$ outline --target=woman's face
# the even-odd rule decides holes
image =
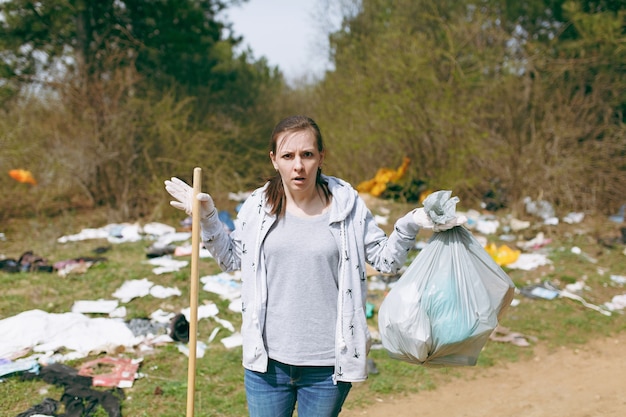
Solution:
[[[308,193],[312,193],[316,191],[316,180],[318,169],[322,163],[324,155],[318,151],[315,136],[307,130],[293,132],[285,132],[277,138],[276,145],[276,153],[270,151],[270,157],[275,168],[279,173],[285,187],[285,191],[294,195],[304,195]]]

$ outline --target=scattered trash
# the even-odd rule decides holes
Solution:
[[[219,220],[223,223],[225,227],[228,232],[232,232],[235,228],[235,225],[229,212],[225,210],[219,210],[218,212],[218,216]]]
[[[175,315],[175,314],[176,313],[163,311],[162,309],[159,309],[150,314],[150,319],[158,323],[169,323]]]
[[[204,342],[198,340],[197,342],[196,340],[196,357],[199,358],[203,358],[206,350],[207,346]],[[177,349],[186,356],[189,357],[189,348],[188,344],[178,343],[177,345]]]
[[[616,214],[609,216],[609,220],[613,222],[619,223],[623,223],[625,218],[626,206],[626,204],[621,206]]]
[[[374,178],[364,181],[357,185],[358,192],[364,193],[368,193],[376,197],[380,196],[386,188],[388,183],[400,180],[404,175],[410,163],[410,158],[405,157],[401,166],[395,170],[388,168],[380,168],[377,172]]]
[[[173,245],[168,245],[161,247],[157,247],[159,246],[152,245],[147,249],[146,256],[149,258],[156,258],[161,257],[167,255],[171,255],[175,253],[177,247]]]
[[[150,295],[156,298],[165,299],[163,298],[168,298],[172,296],[179,296],[183,293],[176,287],[165,287],[161,285],[155,285],[150,288]]]
[[[581,297],[566,290],[561,290],[559,294],[562,297],[569,298],[581,302],[582,305],[593,310],[597,311],[606,316],[611,316],[611,311],[599,306],[589,303]]]
[[[490,181],[489,188],[483,195],[483,199],[481,203],[481,207],[489,211],[494,212],[500,209],[507,207],[508,201],[507,190],[502,186],[502,182],[499,178],[495,178]]]
[[[517,269],[529,271],[541,266],[548,265],[552,263],[547,257],[547,255],[538,253],[533,253],[529,254],[521,253],[516,261],[512,263],[506,265],[507,268],[512,269]]]
[[[478,221],[481,217],[481,215],[477,210],[471,209],[464,212],[462,213],[458,212],[461,214],[465,215],[467,219],[466,227],[471,230],[475,230],[475,227]]]
[[[158,240],[157,246],[164,246],[176,239],[185,240],[183,235],[175,233],[175,229],[168,225],[152,222],[141,226],[137,223],[113,223],[100,228],[85,228],[76,234],[62,236],[56,240],[60,243],[64,243],[96,239],[105,239],[110,243],[118,244],[128,242],[136,242],[145,239]],[[191,236],[188,234],[187,239]]]
[[[191,256],[193,249],[191,243],[185,244],[177,246],[176,247],[173,253],[174,257]],[[206,249],[202,243],[200,243],[199,258],[212,258],[212,254]]]
[[[173,317],[170,323],[169,328],[169,333],[171,338],[175,341],[185,343],[189,343],[189,323],[187,319],[184,314],[180,313]]]
[[[530,221],[523,221],[515,218],[511,218],[509,221],[509,226],[513,232],[516,232],[529,228],[531,224]]]
[[[52,265],[49,265],[47,260],[33,253],[33,251],[26,251],[16,260],[12,258],[8,258],[0,260],[0,270],[7,273],[30,272],[52,272],[56,268]]]
[[[553,207],[548,201],[539,199],[541,200],[534,201],[528,196],[523,199],[525,205],[525,209],[527,213],[543,219],[545,224],[558,224],[558,218],[555,217],[555,212]]]
[[[242,338],[241,334],[237,332],[238,333],[235,333],[229,337],[223,338],[221,341],[224,346],[229,349],[243,345],[242,344]]]
[[[493,341],[498,342],[510,343],[516,346],[523,347],[527,347],[531,345],[527,339],[531,339],[532,341],[536,341],[536,338],[529,337],[517,332],[513,332],[509,329],[500,325],[498,325],[491,334],[489,339]]]
[[[529,298],[552,300],[558,297],[568,298],[579,302],[584,306],[599,312],[604,315],[611,316],[611,312],[605,308],[589,303],[580,296],[566,289],[562,290],[547,280],[541,283],[524,287],[520,289],[520,293]]]
[[[233,324],[226,320],[220,318],[216,316],[214,316],[213,319],[214,320],[224,328],[225,328],[233,333],[235,332],[235,328],[234,328]]]
[[[571,248],[571,252],[577,255],[579,255],[581,256],[588,261],[595,264],[596,263],[598,262],[597,259],[596,259],[585,253],[584,253],[579,247],[575,246]]]
[[[563,218],[564,223],[573,224],[581,223],[584,219],[585,215],[581,212],[571,212]]]
[[[609,279],[615,283],[622,285],[626,284],[626,276],[616,275],[611,275]]]
[[[93,249],[92,252],[96,254],[102,254],[107,252],[111,250],[111,246],[100,246]]]
[[[37,185],[37,182],[33,175],[30,171],[22,169],[12,169],[8,171],[10,177],[18,182],[23,183],[27,183],[33,185]]]
[[[152,348],[158,343],[177,342],[178,351],[188,354],[190,308],[177,313],[161,310],[154,311],[149,318],[135,318],[125,323],[126,309],[119,304],[150,295],[159,299],[181,295],[180,289],[157,285],[145,278],[124,283],[113,295],[114,300],[75,300],[70,313],[52,314],[34,309],[0,320],[0,377],[21,374],[36,374],[46,367],[49,375],[54,372],[65,372],[80,381],[103,387],[130,388],[137,378],[141,359],[106,357],[84,363],[78,371],[68,367],[53,367],[49,365],[102,353],[116,354],[125,350],[139,352]],[[59,244],[90,239],[102,239],[111,244],[149,240],[146,256],[156,275],[177,271],[187,266],[189,262],[172,258],[191,255],[190,234],[160,223],[120,223],[92,229],[83,229],[79,234],[58,237]],[[489,213],[468,210],[466,227],[486,236],[502,231],[499,240],[514,243],[519,250],[506,245],[487,244],[485,236],[475,236],[497,263],[511,269],[529,270],[552,263],[545,253],[521,253],[540,249],[553,242],[541,232],[529,240],[516,233],[532,227],[532,222],[509,217],[502,220]],[[62,277],[85,272],[96,263],[108,261],[103,257],[78,257],[53,263],[29,250],[16,259],[0,257],[0,271],[5,272],[55,272]],[[590,304],[581,294],[589,289],[582,280],[567,285],[561,290],[548,281],[519,289],[519,293],[529,298],[548,300],[567,298],[607,316],[617,311],[626,309],[626,294],[618,295],[602,305]],[[202,277],[203,290],[217,294],[228,303],[229,311],[241,313],[241,277],[237,274],[220,274]],[[232,334],[220,341],[228,349],[241,346],[241,336],[230,321],[219,318],[217,306],[211,302],[198,307],[198,318],[212,318],[217,324],[206,342],[212,343],[223,328]],[[407,158],[397,170],[380,169],[376,178],[369,181],[371,188],[368,194],[383,195],[403,175],[409,162]],[[552,206],[545,200],[533,201],[528,197],[524,200],[527,212],[543,220],[544,224],[559,224]],[[497,325],[489,340],[525,347],[536,339]],[[375,271],[368,271],[368,290],[373,291],[388,291],[399,276],[385,276]],[[50,398],[31,409],[38,412],[29,415],[53,415],[61,404]],[[598,240],[599,244],[612,248],[626,244],[626,227],[621,227],[621,235]],[[561,219],[566,224],[580,224],[585,218],[584,213],[572,212]],[[626,285],[626,276],[611,274],[610,281],[612,287]],[[219,212],[221,220],[230,231],[235,228],[229,212]],[[608,217],[612,222],[623,223],[626,205],[622,205],[616,214]],[[570,251],[593,263],[599,262],[576,246]],[[377,224],[388,225],[388,213],[382,210],[375,217]],[[365,314],[369,319],[375,315],[375,305],[367,301]],[[92,252],[100,255],[112,249],[111,245],[95,247]],[[202,357],[207,346],[204,342],[197,342],[197,356]],[[368,359],[369,374],[380,373],[374,361]],[[230,199],[243,202],[249,194],[241,192]],[[211,257],[210,253],[201,245],[199,257]],[[427,242],[415,243],[415,250],[421,251]],[[519,304],[520,299],[510,301],[512,306]],[[88,314],[109,316],[91,318]],[[8,237],[0,232],[0,241]]]
[[[549,244],[553,241],[548,238],[546,238],[543,232],[539,232],[535,237],[527,241],[518,241],[516,244],[517,247],[523,250],[536,250]]]
[[[92,377],[92,386],[108,387],[131,388],[137,376],[137,372],[139,365],[142,361],[141,359],[115,358],[111,357],[103,357],[84,363],[78,371],[78,375]]]
[[[385,189],[379,197],[382,199],[411,203],[422,203],[427,196],[433,192],[433,190],[429,189],[426,182],[420,179],[411,179],[405,180],[401,179],[396,182],[388,182]]]
[[[144,297],[150,293],[150,288],[155,284],[146,278],[142,278],[144,279],[125,281],[122,286],[115,290],[112,296],[121,300],[121,302],[126,303],[130,302],[133,299],[139,297]]]
[[[526,210],[526,213],[536,216],[545,220],[554,217],[554,209],[550,203],[545,200],[541,200],[533,201],[533,199],[527,196],[523,199]]]
[[[565,285],[565,289],[570,292],[575,293],[579,293],[583,291],[585,289],[590,289],[588,288],[583,280],[581,280],[574,283],[569,284]]]
[[[70,366],[58,363],[53,363],[42,367],[38,374],[28,373],[23,376],[24,380],[39,379],[64,389],[60,401],[50,398],[45,398],[41,403],[18,415],[29,416],[43,415],[47,416],[56,415],[55,411],[63,406],[65,410],[71,410],[63,415],[70,416],[79,416],[85,409],[85,405],[89,403],[90,411],[101,407],[109,417],[122,416],[121,401],[124,397],[123,393],[120,388],[115,387],[108,390],[92,389],[92,377],[78,375],[78,371]]]
[[[398,280],[401,274],[401,273],[392,275],[388,275],[378,274],[370,276],[368,282],[368,291],[385,291],[392,286],[394,282]]]
[[[99,300],[81,300],[75,301],[71,309],[72,313],[87,313],[104,314],[108,314],[114,311],[118,308],[119,302],[116,300],[105,300],[101,299]]]
[[[118,347],[131,348],[142,343],[143,338],[136,338],[123,321],[117,319],[98,317],[94,319],[79,313],[48,313],[41,310],[29,310],[14,316],[0,320],[0,334],[4,335],[0,341],[0,358],[10,358],[20,357],[30,352],[42,353],[59,351],[62,347],[68,351],[61,359],[65,360],[83,358],[95,352],[104,352],[115,351]]]
[[[156,275],[160,275],[166,273],[179,271],[181,269],[189,265],[189,261],[174,260],[170,255],[166,255],[160,257],[152,258],[144,262],[156,266],[152,271]]]
[[[144,336],[148,337],[159,336],[164,335],[168,333],[168,328],[166,324],[153,320],[145,318],[133,318],[125,323],[131,330],[135,336]]]
[[[246,191],[246,192],[241,191],[237,193],[229,192],[228,195],[229,200],[239,202],[243,202],[249,197],[251,193],[250,191]]]
[[[209,334],[208,342],[211,343],[215,338],[218,332],[220,331],[221,327],[215,327],[212,331],[210,335]]]
[[[491,243],[485,247],[486,252],[494,259],[499,266],[506,265],[513,263],[518,259],[521,253],[519,250],[512,249],[506,245],[502,245],[498,247],[495,243]]]
[[[197,316],[198,320],[205,318],[216,317],[219,311],[215,303],[206,301],[208,302],[199,306],[197,312]],[[181,311],[185,316],[188,321],[190,320],[190,308],[186,308]]]
[[[158,237],[159,241],[163,239],[165,244],[170,243],[177,240],[185,240],[184,236],[190,234],[186,233],[176,233],[176,230],[173,226],[161,223],[155,222],[150,222],[145,224],[142,228],[142,234],[149,236]]]
[[[495,219],[479,218],[476,223],[474,228],[476,232],[481,233],[487,235],[495,234],[500,226],[499,220]]]
[[[243,308],[242,303],[242,301],[241,297],[240,297],[233,300],[229,303],[228,309],[233,312],[238,313],[242,313]]]
[[[201,277],[200,281],[203,285],[203,290],[205,291],[214,293],[219,295],[222,299],[231,300],[241,297],[241,274],[239,270],[233,273],[228,273],[224,272],[214,275]]]
[[[377,224],[380,225],[387,225],[388,223],[388,216],[374,215],[374,219]]]
[[[500,235],[499,238],[502,241],[508,242],[512,242],[516,240],[516,235],[508,234],[503,234],[505,235]]]
[[[13,361],[6,359],[0,359],[0,377],[4,377],[22,373],[27,372],[35,373],[39,372],[40,365],[36,359],[26,358]]]
[[[605,307],[610,311],[614,311],[626,309],[626,294],[621,294],[623,295],[617,295],[613,297],[611,301],[604,304]]]
[[[367,366],[368,374],[374,375],[379,374],[379,371],[373,359],[372,358],[368,358],[367,361]]]
[[[103,262],[107,261],[107,258],[101,257],[81,257],[77,258],[71,259],[55,262],[53,266],[59,276],[66,277],[71,274],[83,274],[87,272],[91,267],[97,263]]]
[[[539,299],[552,300],[558,297],[560,292],[558,288],[548,281],[544,281],[544,282],[520,288],[520,293],[525,296],[532,299]]]

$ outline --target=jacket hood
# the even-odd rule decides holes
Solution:
[[[356,190],[347,182],[339,178],[323,175],[321,176],[328,184],[329,189],[333,197],[333,202],[331,206],[330,217],[330,222],[336,222],[343,221],[351,212],[356,202],[358,194]]]
[[[330,212],[330,222],[339,222],[345,219],[352,210],[356,202],[358,194],[351,184],[337,177],[322,175],[322,177],[328,184],[329,189],[332,195],[332,202]],[[256,199],[254,206],[262,207],[268,216],[271,210],[265,199],[265,192],[268,186],[268,182],[260,188],[254,191],[250,197]]]

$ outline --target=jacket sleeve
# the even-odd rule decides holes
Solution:
[[[236,271],[241,269],[241,265],[242,253],[245,249],[242,241],[247,223],[245,219],[250,216],[247,215],[252,207],[248,200],[242,206],[237,217],[234,222],[235,226],[234,230],[230,233],[227,232],[225,227],[222,222],[218,220],[208,223],[201,223],[201,238],[206,248],[210,252],[221,269],[226,272]]]
[[[365,228],[365,242],[366,259],[369,264],[381,273],[390,273],[395,274],[400,270],[406,261],[409,251],[415,246],[415,239],[420,229],[414,220],[410,212],[396,221],[393,232],[387,237],[385,233],[376,223],[371,212],[367,210],[364,224]]]

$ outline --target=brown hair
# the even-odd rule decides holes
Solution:
[[[291,132],[308,131],[314,135],[317,144],[317,148],[320,153],[325,151],[323,140],[320,129],[314,120],[306,116],[297,115],[288,117],[280,121],[274,128],[271,136],[270,145],[270,149],[272,153],[276,154],[278,137],[285,132]],[[279,216],[283,215],[285,211],[285,193],[282,179],[279,173],[275,173],[277,174],[268,179],[269,183],[265,193],[268,203],[271,208],[271,214]],[[327,182],[321,177],[321,166],[316,175],[316,180],[317,190],[322,192],[327,204],[329,203],[331,195]]]

